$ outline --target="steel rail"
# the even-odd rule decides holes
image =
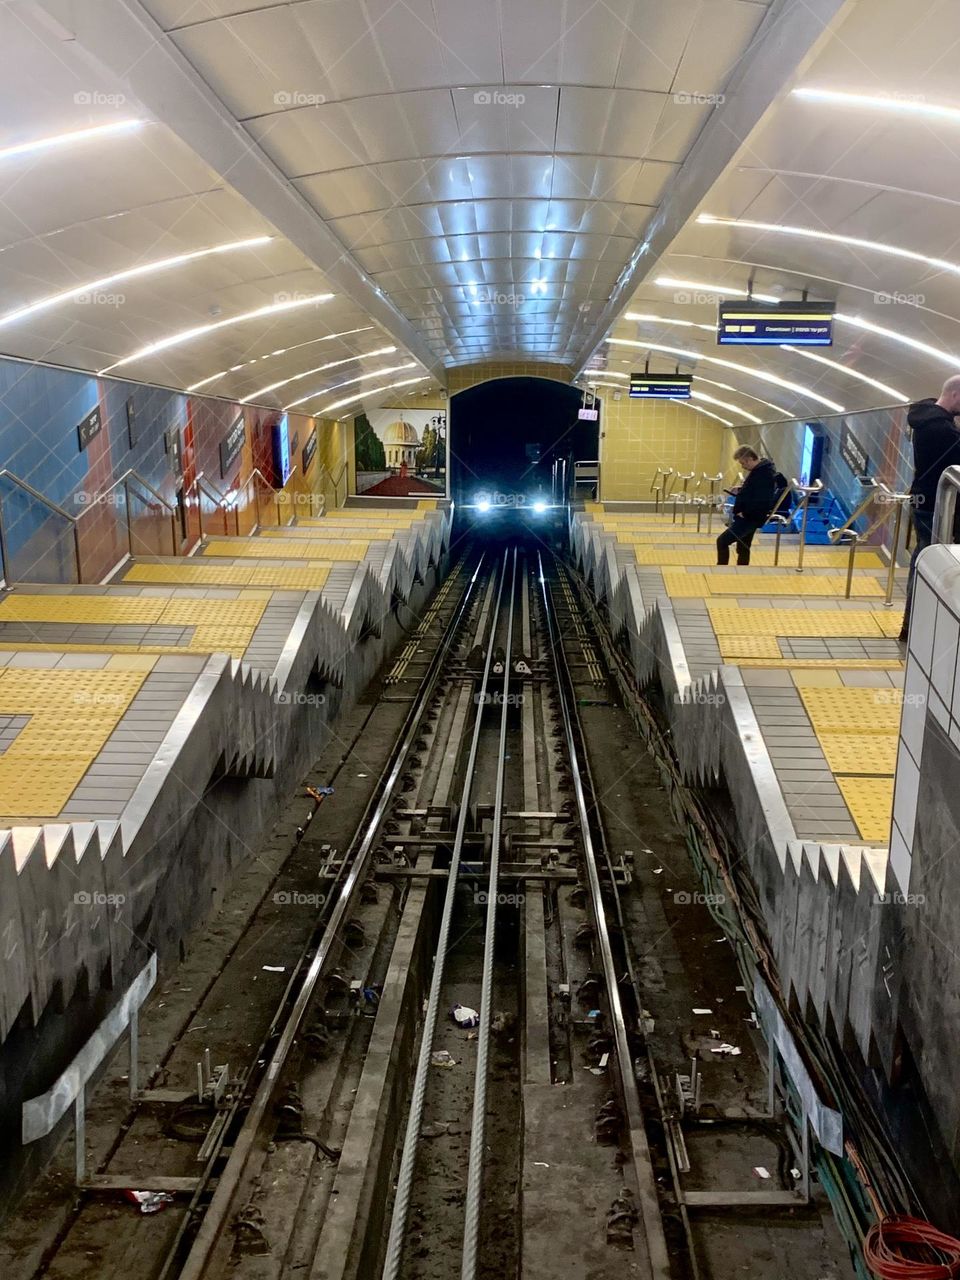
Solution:
[[[514,546],[513,554],[503,678],[499,742],[492,828],[479,1014],[477,1053],[465,1209],[461,1280],[475,1280],[478,1265],[480,1212],[483,1177],[487,1084],[490,1047],[498,888],[504,805],[506,749],[517,576],[517,550]]]
[[[200,1280],[232,1211],[234,1200],[262,1124],[270,1109],[273,1093],[319,981],[339,939],[340,930],[367,875],[378,835],[414,746],[422,732],[422,724],[460,626],[470,606],[484,562],[481,556],[455,613],[436,650],[423,680],[417,700],[409,712],[402,734],[347,873],[328,918],[321,939],[302,978],[302,982],[248,1110],[179,1275],[179,1280]],[[281,1007],[285,1004],[291,988],[311,949],[309,943],[285,991]]]
[[[382,1280],[397,1280],[402,1262],[405,1235],[423,1115],[432,1048],[437,1022],[461,858],[469,811],[469,805],[493,657],[509,552],[505,550],[495,598],[475,720],[468,756],[437,941],[432,975],[397,1179],[394,1203],[382,1272]]]
[[[671,1270],[649,1147],[647,1140],[624,1013],[619,990],[619,975],[615,965],[604,908],[598,863],[590,827],[590,812],[583,783],[565,672],[561,662],[560,645],[553,601],[544,570],[542,555],[538,551],[538,569],[543,599],[547,637],[555,678],[557,694],[579,822],[592,911],[605,982],[637,1190],[640,1219],[644,1232],[649,1269],[648,1280],[671,1280]]]

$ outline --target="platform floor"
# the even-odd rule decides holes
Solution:
[[[774,566],[774,537],[766,534],[756,537],[750,566],[716,566],[715,538],[722,526],[715,522],[712,532],[674,523],[670,515],[607,513],[599,503],[587,507],[587,516],[616,538],[618,561],[635,562],[645,605],[658,600],[671,603],[690,672],[694,681],[725,665],[739,669],[798,838],[833,843],[888,845],[903,681],[903,654],[896,638],[901,627],[906,571],[897,571],[893,607],[884,607],[887,569],[876,550],[858,553],[850,600],[845,598],[847,550],[807,546],[802,573],[797,572],[797,538],[782,538],[778,566]]]

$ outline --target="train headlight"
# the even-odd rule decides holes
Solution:
[[[542,514],[546,512],[548,508],[548,504],[541,500],[539,501],[535,501],[533,505],[533,510],[535,514]]]
[[[492,504],[488,499],[478,499],[476,504],[477,510],[481,513],[487,513],[491,510]]]

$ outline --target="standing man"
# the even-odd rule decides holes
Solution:
[[[954,375],[945,382],[938,400],[930,398],[911,405],[907,419],[913,431],[913,445],[915,476],[910,490],[913,502],[912,516],[915,534],[915,544],[911,559],[906,590],[906,607],[899,639],[903,642],[907,641],[916,561],[920,552],[932,542],[937,487],[942,473],[948,466],[960,464],[960,435],[955,420],[960,411],[960,375]]]
[[[717,537],[717,565],[729,565],[729,549],[735,542],[737,546],[737,564],[742,567],[749,564],[751,543],[756,532],[766,521],[776,502],[776,471],[772,460],[761,458],[755,450],[748,446],[741,446],[734,452],[734,459],[747,474],[742,484],[732,491],[734,497],[732,524]]]

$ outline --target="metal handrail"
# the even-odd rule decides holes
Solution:
[[[855,523],[869,508],[875,502],[880,485],[875,479],[869,477],[860,482],[869,487],[869,491],[846,521],[842,525],[828,529],[828,537],[835,542],[840,542],[845,534],[850,530]]]
[[[6,479],[43,505],[54,514],[68,521],[73,531],[76,581],[81,582],[81,565],[79,531],[79,517],[72,514],[17,475],[5,468],[0,471],[0,479]],[[0,561],[2,561],[4,578],[10,568],[8,555],[6,531],[2,515],[2,498],[0,498]]]
[[[171,529],[171,553],[177,555],[177,508],[166,500],[158,491],[133,468],[126,471],[105,490],[95,495],[89,504],[78,518],[78,522],[95,507],[104,503],[110,493],[123,484],[127,501],[125,514],[126,518],[128,550],[131,557],[135,554],[132,525],[129,506],[130,492],[129,488],[131,481],[136,482],[154,498],[167,513]]]
[[[790,522],[790,517],[779,513],[780,509],[791,492],[791,488],[787,485],[782,491],[775,505],[770,512],[765,523],[774,522],[777,526],[775,540],[773,566],[778,568],[781,543],[781,539],[784,529],[788,527]]]
[[[895,515],[894,528],[890,552],[884,603],[884,607],[892,607],[899,541],[902,527],[903,509],[912,499],[910,494],[893,492],[886,484],[870,479],[871,490],[844,524],[828,531],[828,535],[834,543],[849,546],[845,595],[848,600],[851,596],[856,554],[860,546]],[[889,509],[884,511],[862,532],[852,527],[856,519],[867,511],[873,503],[882,498]]]
[[[665,468],[658,465],[650,485],[650,491],[655,497],[655,512],[659,513],[661,501],[665,503],[669,490],[669,479],[674,473],[674,468]]]
[[[954,523],[957,505],[957,496],[960,491],[960,465],[951,465],[944,470],[938,483],[935,504],[932,543],[952,543],[954,539]]]
[[[237,504],[238,494],[222,493],[206,476],[201,470],[197,475],[192,483],[186,491],[186,496],[192,496],[196,491],[198,498],[203,491],[224,514],[224,534],[226,534],[227,525],[226,516],[232,512],[234,517],[235,533],[239,537],[239,508]],[[200,539],[204,537],[202,501],[197,502],[197,516]]]

